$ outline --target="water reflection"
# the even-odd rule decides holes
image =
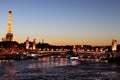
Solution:
[[[112,64],[104,62],[100,62],[90,61],[83,62],[75,60],[70,60],[67,58],[59,58],[46,57],[36,60],[26,60],[20,61],[4,60],[0,60],[0,80],[40,80],[38,79],[45,80],[87,80],[104,80],[102,79],[111,80],[119,80],[120,72],[120,65],[118,64]]]
[[[0,60],[0,77],[1,75],[3,79],[6,80],[14,80],[17,70],[16,72],[16,65],[13,60]]]
[[[36,63],[30,63],[28,66],[28,68],[48,68],[53,67],[62,66],[75,65],[79,64],[79,63],[76,59],[76,61],[69,60],[68,58],[58,58],[44,57],[46,58],[41,58],[39,59],[39,63],[34,64]],[[37,62],[38,62],[38,61],[37,60]]]

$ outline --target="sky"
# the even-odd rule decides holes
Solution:
[[[28,36],[31,42],[35,38],[37,42],[42,42],[43,38],[45,43],[47,43],[57,45],[82,45],[86,44],[91,45],[111,45],[112,39],[116,38],[119,45],[120,41],[120,0],[0,0],[0,38],[1,38],[5,37],[7,32],[8,12],[11,8],[12,12],[12,31],[14,35],[14,40],[19,42],[20,43],[24,42],[27,38]]]

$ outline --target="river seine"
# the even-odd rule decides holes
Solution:
[[[40,58],[36,60],[35,59],[27,60],[17,60],[19,61],[11,60],[0,60],[0,80],[119,80],[120,78],[120,66],[119,64],[104,62],[105,61],[98,62],[100,61],[86,61],[74,60],[70,60],[66,58],[59,58],[43,57],[45,58]]]

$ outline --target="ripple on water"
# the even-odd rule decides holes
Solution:
[[[103,62],[88,62],[74,61],[63,59],[56,59],[58,60],[52,59],[53,60],[47,59],[48,60],[44,59],[45,60],[40,59],[42,60],[31,60],[19,61],[5,62],[1,62],[0,65],[0,80],[104,80],[102,79],[111,80],[119,80],[120,74],[120,66],[116,64],[111,64]]]

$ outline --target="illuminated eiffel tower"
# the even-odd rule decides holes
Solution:
[[[6,41],[13,41],[13,37],[12,28],[12,11],[10,9],[8,12],[8,31],[6,35]]]

